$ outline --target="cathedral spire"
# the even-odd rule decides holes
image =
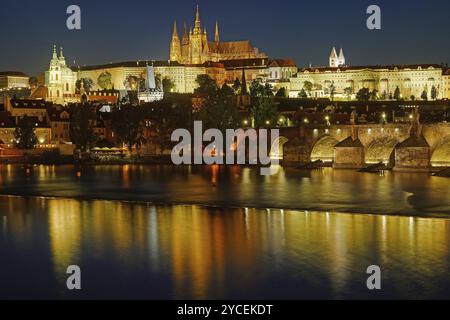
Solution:
[[[178,37],[177,27],[176,20],[174,22],[173,28],[173,32],[172,37],[175,38],[173,37]]]
[[[339,57],[339,59],[345,59],[344,56],[343,50],[344,49],[340,48]]]
[[[336,48],[333,46],[330,56],[330,58],[337,58],[337,55]]]
[[[200,23],[200,16],[199,9],[199,5],[197,4],[196,14],[196,18],[195,22],[198,23],[196,22]]]
[[[53,57],[52,55],[53,59],[57,59],[57,57],[56,44],[54,44],[53,47]]]
[[[215,32],[215,42],[218,43],[220,42],[219,30],[218,21],[216,21]]]
[[[61,45],[60,50],[60,52],[59,59],[63,60],[64,58],[63,52],[63,48]]]
[[[182,36],[183,38],[187,37],[187,27],[186,22],[184,22],[183,35]]]
[[[201,33],[201,23],[200,18],[199,7],[197,4],[196,17],[195,22],[194,33],[199,34]]]
[[[174,22],[173,31],[171,44],[170,49],[170,61],[176,61],[180,62],[181,58],[181,46],[180,41],[177,30],[177,25],[175,20]]]

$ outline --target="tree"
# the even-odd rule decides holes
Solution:
[[[99,75],[97,82],[100,88],[107,90],[112,89],[112,76],[109,72],[105,71]]]
[[[237,105],[237,101],[234,95],[229,89],[232,89],[227,86],[228,88],[224,87],[220,90],[216,91],[217,94],[209,95],[200,111],[196,115],[196,119],[202,121],[204,129],[208,129],[213,128],[218,129],[225,134],[225,129],[236,129],[239,125],[239,111]]]
[[[393,96],[395,100],[400,100],[401,98],[401,93],[399,87],[397,86],[394,92],[394,96]]]
[[[124,82],[124,85],[127,89],[132,90],[136,90],[138,89],[139,79],[137,76],[131,74],[127,76]]]
[[[274,96],[273,91],[272,85],[271,85],[268,83],[267,82],[264,86],[264,96],[269,97]]]
[[[222,94],[224,96],[233,96],[235,95],[235,91],[229,86],[227,84],[223,84],[222,88],[220,90],[220,94]]]
[[[166,93],[170,93],[174,91],[175,89],[175,85],[173,81],[169,78],[165,77],[162,81],[163,87],[163,91]]]
[[[89,92],[93,89],[94,85],[94,83],[92,79],[90,78],[82,78],[76,81],[76,90],[79,94],[81,91],[82,86],[84,90],[84,91]]]
[[[15,141],[15,146],[19,149],[24,149],[28,150],[30,149],[34,149],[38,141],[35,132],[35,121],[31,118],[25,115],[19,121],[14,133]]]
[[[309,93],[312,91],[313,87],[313,86],[312,82],[308,81],[305,81],[303,84],[303,90],[304,88],[306,92]]]
[[[95,145],[97,138],[94,132],[94,128],[96,121],[96,113],[94,108],[87,104],[81,105],[73,105],[71,112],[70,130],[69,130],[71,141],[76,145],[79,150],[85,151]]]
[[[250,88],[250,95],[253,97],[268,97],[273,96],[273,91],[272,86],[268,83],[267,82],[264,86],[261,81],[262,80],[256,79],[252,81]]]
[[[431,98],[432,100],[436,100],[438,93],[436,87],[433,85],[431,89]]]
[[[219,89],[217,84],[215,80],[210,77],[209,75],[203,74],[202,75],[198,75],[196,81],[198,85],[198,86],[194,91],[194,93],[200,94],[211,95],[215,95]]]
[[[370,98],[370,92],[368,88],[363,88],[359,90],[356,95],[356,99],[359,101],[368,101]]]
[[[272,98],[265,97],[257,99],[255,104],[251,107],[250,112],[251,115],[254,120],[254,124],[256,128],[263,128],[270,127],[275,125],[277,121],[277,109]]]
[[[423,90],[422,94],[421,95],[421,99],[426,101],[427,99],[428,101],[428,95],[426,90]]]
[[[265,91],[264,87],[260,81],[256,79],[254,80],[253,80],[250,86],[250,95],[253,97],[261,97],[265,95]]]
[[[286,88],[282,87],[277,91],[276,96],[277,97],[287,97],[287,93]]]
[[[370,92],[370,100],[377,100],[378,98],[378,91],[379,90],[375,89],[374,90]]]
[[[308,96],[304,88],[302,88],[299,93],[298,96],[300,98],[304,99],[308,98]]]
[[[344,88],[344,94],[348,97],[346,98],[350,99],[350,97],[353,93],[353,89],[351,87],[348,87]]]
[[[241,92],[241,80],[240,82],[239,78],[236,78],[233,83],[232,87],[236,94],[237,94]]]
[[[119,142],[125,143],[131,155],[133,146],[136,146],[136,157],[139,158],[139,151],[142,144],[146,142],[144,135],[145,110],[143,106],[134,106],[127,104],[113,110],[112,115],[112,127]]]
[[[148,117],[150,120],[150,127],[153,132],[152,140],[159,146],[161,153],[172,145],[171,136],[172,132],[176,129],[181,128],[189,129],[190,127],[192,107],[190,99],[186,99],[183,97],[174,96],[158,101],[152,103],[148,113]]]
[[[29,85],[31,89],[33,89],[37,87],[38,85],[38,81],[37,77],[33,76],[34,77],[30,77],[29,80]]]
[[[329,86],[328,89],[331,100],[332,102],[334,99],[334,97],[336,89],[333,81]]]

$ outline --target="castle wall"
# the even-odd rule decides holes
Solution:
[[[313,69],[299,71],[296,77],[290,78],[290,91],[295,92],[300,92],[304,85],[304,81],[309,81],[316,87],[327,88],[332,82],[335,87],[335,95],[344,95],[345,88],[352,88],[352,91],[355,95],[361,88],[368,88],[370,91],[377,90],[380,96],[384,93],[393,95],[398,85],[403,98],[408,99],[413,95],[419,100],[424,90],[428,91],[428,98],[431,99],[431,89],[434,85],[438,91],[438,98],[442,98],[448,95],[447,89],[444,89],[443,72],[442,68],[431,67],[421,68],[401,69],[397,68],[389,69],[382,69],[367,67],[359,69],[349,69],[329,68],[316,71]]]

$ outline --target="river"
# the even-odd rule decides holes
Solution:
[[[325,298],[330,299],[359,298],[450,298],[450,186],[448,178],[431,177],[427,174],[387,173],[383,175],[331,169],[312,171],[282,169],[274,176],[259,176],[259,169],[235,167],[105,166],[75,168],[71,166],[35,166],[30,170],[14,165],[1,165],[0,174],[0,298],[49,298],[76,299],[80,298],[197,299]],[[66,290],[66,267],[77,264],[82,269],[82,291]],[[380,265],[382,272],[382,290],[369,291],[366,286],[366,270],[369,265]]]

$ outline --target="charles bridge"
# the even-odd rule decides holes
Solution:
[[[419,124],[416,126],[412,123],[360,124],[353,125],[335,124],[329,126],[308,124],[295,128],[281,128],[278,144],[279,150],[273,149],[271,153],[273,157],[278,157],[284,166],[294,166],[318,160],[328,163],[332,163],[334,167],[349,168],[359,168],[365,165],[382,162],[391,166],[396,170],[429,171],[431,167],[450,167],[450,123]]]

